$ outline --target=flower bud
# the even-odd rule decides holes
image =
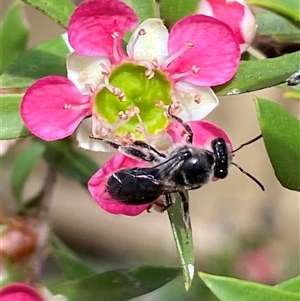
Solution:
[[[246,50],[253,40],[255,36],[257,28],[257,24],[254,16],[250,9],[246,4],[244,0],[202,0],[197,9],[196,13],[202,14],[213,17],[222,21],[228,25],[233,31],[240,46],[241,52],[247,51]]]

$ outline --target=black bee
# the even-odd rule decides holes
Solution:
[[[226,142],[223,138],[217,138],[211,141],[211,150],[192,146],[193,138],[193,133],[190,127],[179,118],[172,115],[170,116],[182,124],[188,134],[185,144],[177,147],[168,155],[160,152],[150,145],[142,141],[136,141],[128,146],[123,146],[110,140],[102,139],[112,147],[129,156],[153,163],[153,167],[137,167],[120,169],[112,174],[107,181],[107,191],[114,199],[125,204],[134,205],[149,204],[149,210],[154,203],[163,211],[169,208],[173,203],[171,193],[179,193],[181,197],[185,214],[188,212],[188,204],[184,194],[185,191],[197,189],[209,182],[214,178],[223,179],[227,177],[230,164],[234,165],[258,184],[263,191],[264,189],[263,185],[256,179],[232,161],[233,153],[244,146],[253,142],[261,138],[261,135],[242,145],[239,148],[232,152],[228,148]],[[163,195],[165,200],[160,200]],[[90,138],[99,139],[95,137]]]

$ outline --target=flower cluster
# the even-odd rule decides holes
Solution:
[[[21,115],[25,124],[32,133],[42,139],[49,141],[65,138],[77,130],[77,139],[81,147],[93,150],[105,151],[109,147],[100,139],[108,139],[123,144],[129,144],[136,140],[144,140],[156,146],[167,136],[170,142],[183,141],[183,137],[177,137],[176,130],[177,124],[169,118],[168,111],[189,123],[195,134],[195,146],[203,147],[215,137],[223,137],[230,144],[229,140],[222,130],[201,120],[218,105],[218,99],[210,87],[222,84],[230,80],[237,70],[241,53],[236,33],[226,23],[210,16],[195,14],[180,19],[169,31],[160,18],[147,19],[138,25],[138,18],[133,9],[120,0],[90,0],[84,2],[77,7],[71,17],[68,29],[68,40],[72,50],[67,59],[67,78],[60,76],[47,76],[37,81],[26,91],[21,106]],[[106,183],[108,176],[116,170],[132,166],[145,167],[145,163],[118,153],[107,162],[89,181],[89,189],[94,199],[106,210],[113,213],[121,213],[134,216],[145,210],[147,206],[130,206],[119,203],[107,194]],[[134,30],[124,51],[123,46],[126,32]]]

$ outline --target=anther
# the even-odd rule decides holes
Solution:
[[[181,49],[177,52],[164,61],[162,65],[161,64],[161,69],[165,69],[169,64],[180,56],[186,51],[194,46],[194,43],[190,42],[188,42],[181,48],[183,49]]]
[[[122,111],[121,110],[118,114],[118,117],[122,120],[127,120],[128,119],[128,115],[126,114]]]
[[[174,80],[178,80],[187,76],[199,73],[201,69],[198,66],[194,65],[193,65],[189,71],[181,73],[173,74],[173,75],[169,77]]]
[[[148,79],[152,79],[153,78],[155,74],[153,69],[148,69],[145,71],[145,75]]]
[[[158,107],[163,107],[164,104],[162,100],[155,100],[155,106]]]
[[[99,133],[101,136],[102,137],[106,137],[107,136],[109,132],[108,129],[107,129],[103,127],[99,129]]]

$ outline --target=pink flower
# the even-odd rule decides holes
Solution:
[[[0,291],[0,297],[1,301],[44,301],[44,298],[38,293],[36,289],[26,284],[20,283],[14,283],[3,287]]]
[[[188,16],[178,21],[169,32],[161,20],[156,18],[146,20],[136,28],[138,21],[136,13],[124,2],[117,0],[90,0],[79,5],[71,17],[68,29],[69,42],[75,51],[68,56],[67,63],[68,79],[56,76],[47,77],[39,80],[29,88],[24,97],[21,107],[21,115],[27,127],[36,135],[45,140],[53,140],[63,138],[73,133],[84,118],[93,115],[87,122],[87,133],[81,131],[79,142],[81,146],[95,150],[103,150],[103,144],[92,142],[89,136],[104,137],[125,142],[137,139],[157,139],[157,134],[165,130],[169,123],[165,114],[170,105],[173,113],[186,120],[197,120],[202,118],[218,105],[218,99],[209,87],[225,83],[233,77],[238,67],[240,56],[238,44],[232,31],[226,24],[211,17],[196,14]],[[124,35],[135,28],[124,53],[122,46]]]
[[[202,0],[198,6],[197,13],[206,15],[211,16],[228,24],[233,31],[240,45],[241,52],[247,51],[246,50],[253,40],[256,34],[257,24],[254,16],[244,0]]]
[[[149,166],[145,161],[134,159],[127,156],[119,152],[118,152],[96,172],[88,182],[88,188],[94,200],[106,211],[113,214],[122,214],[130,216],[135,216],[145,211],[151,204],[135,205],[131,205],[125,204],[112,197],[107,190],[107,182],[111,175],[115,172],[122,169],[128,168]],[[192,121],[187,123],[191,128],[194,134],[194,140],[193,144],[195,147],[199,147],[211,150],[211,141],[216,138],[224,138],[228,146],[229,150],[232,150],[231,142],[225,132],[215,125],[207,121]],[[178,144],[185,143],[183,132],[183,128],[181,124],[177,122],[172,122],[168,128],[167,131],[174,143]]]

